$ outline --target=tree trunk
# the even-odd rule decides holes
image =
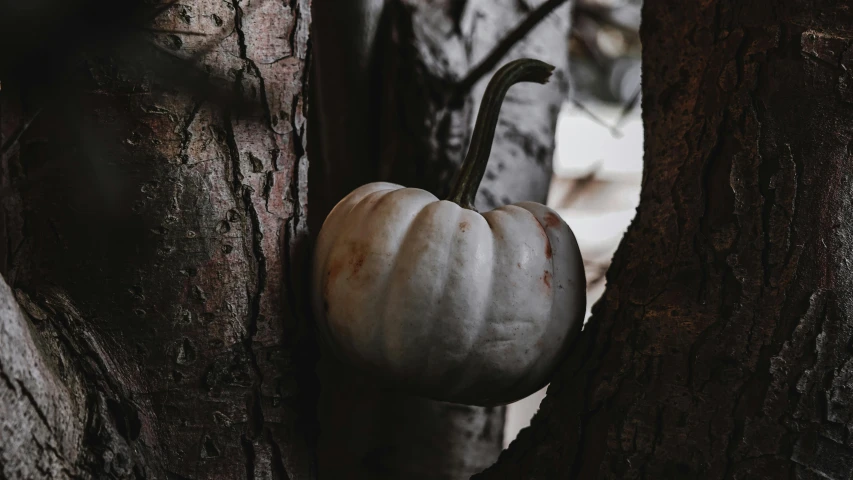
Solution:
[[[443,198],[467,148],[477,107],[491,71],[458,98],[448,98],[460,80],[494,48],[505,35],[543,1],[480,0],[423,2],[392,0],[370,21],[364,38],[347,33],[351,25],[332,13],[315,7],[317,86],[320,137],[326,140],[312,148],[323,150],[322,168],[312,171],[312,207],[313,224],[319,226],[329,209],[348,192],[366,182],[382,180],[425,189]],[[325,354],[320,367],[322,386],[320,408],[321,433],[319,451],[322,478],[369,479],[464,479],[494,463],[502,448],[505,407],[482,408],[431,401],[395,393],[353,373]],[[567,93],[569,8],[567,4],[550,15],[491,70],[519,57],[532,57],[554,64],[558,69],[549,86],[518,85],[509,91],[501,116],[488,171],[478,194],[477,205],[482,211],[526,199],[544,203],[550,179],[556,117]],[[362,10],[378,12],[377,1],[361,0]]]
[[[5,284],[0,295],[0,478],[167,478],[172,479],[315,478],[316,349],[305,316],[307,158],[305,154],[305,100],[310,4],[309,0],[174,3],[145,26],[164,32],[146,34],[142,43],[125,38],[73,58],[59,75],[63,87],[50,96],[4,80],[0,109],[4,154],[0,168],[2,204],[2,270],[27,318],[20,315]],[[165,65],[198,63],[197,75],[214,79],[218,89],[186,89],[159,74]],[[210,92],[226,91],[241,104],[219,102]]]
[[[646,0],[643,15],[643,112],[646,129],[645,168],[640,207],[609,271],[608,288],[572,354],[553,381],[538,415],[495,465],[477,479],[626,478],[688,478],[843,479],[853,475],[853,355],[853,265],[853,200],[853,9],[845,2],[761,1],[757,2]]]

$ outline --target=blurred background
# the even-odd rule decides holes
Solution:
[[[573,9],[573,26],[571,34],[571,91],[561,110],[556,131],[556,148],[554,156],[554,172],[547,205],[560,213],[577,237],[584,260],[588,292],[587,305],[587,320],[592,306],[603,293],[605,286],[604,276],[613,255],[626,229],[633,218],[639,199],[642,170],[643,132],[640,108],[640,46],[639,35],[641,0],[576,0]],[[548,387],[508,407],[504,436],[505,446],[512,442],[522,428],[528,426]]]

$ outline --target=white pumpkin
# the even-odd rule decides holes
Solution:
[[[480,214],[470,207],[487,161],[501,100],[511,84],[530,80],[531,69],[539,75],[531,81],[541,81],[543,65],[549,75],[552,67],[537,61],[523,60],[510,63],[497,73],[487,89],[468,156],[450,200],[440,200],[427,191],[386,183],[372,183],[358,188],[336,205],[324,222],[315,249],[312,287],[315,312],[322,338],[343,361],[409,392],[440,400],[477,405],[498,405],[521,399],[545,385],[581,327],[585,308],[585,279],[581,256],[573,233],[556,212],[540,204],[525,201]],[[488,104],[497,108],[488,119]],[[507,70],[517,76],[507,79]]]

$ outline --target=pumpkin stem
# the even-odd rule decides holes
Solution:
[[[450,194],[447,199],[467,209],[474,210],[474,200],[487,166],[501,106],[508,90],[514,84],[524,82],[547,83],[555,67],[541,61],[532,59],[520,59],[508,63],[496,72],[488,84],[480,106],[468,152],[454,181]]]

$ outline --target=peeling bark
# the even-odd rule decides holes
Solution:
[[[314,454],[316,385],[313,369],[316,355],[303,292],[307,243],[306,95],[310,1],[200,1],[174,4],[155,19],[149,45],[113,45],[90,50],[69,62],[68,89],[50,101],[0,166],[3,187],[3,272],[24,308],[36,311],[38,336],[51,354],[40,354],[25,342],[26,323],[14,315],[2,317],[3,338],[32,352],[31,379],[17,371],[25,366],[12,363],[3,395],[16,395],[19,407],[28,390],[51,425],[34,439],[63,458],[64,475],[74,478],[314,478],[317,474]],[[157,68],[184,59],[242,102],[225,104],[202,89],[187,90],[158,74]],[[29,103],[39,92],[10,91],[4,81],[2,108],[4,133],[31,114]],[[6,478],[63,478],[32,469],[26,462],[40,459],[30,454],[3,466]],[[58,389],[45,393],[37,388],[51,382]],[[73,421],[54,423],[58,411]],[[9,454],[0,441],[0,459]],[[48,174],[30,178],[37,170]]]
[[[843,479],[853,475],[853,427],[850,403],[853,322],[852,228],[853,99],[849,89],[853,58],[853,11],[845,2],[763,1],[753,2],[648,0],[643,10],[643,113],[646,130],[645,167],[640,206],[607,274],[608,287],[572,354],[554,380],[533,423],[480,479],[623,478],[686,478]]]

